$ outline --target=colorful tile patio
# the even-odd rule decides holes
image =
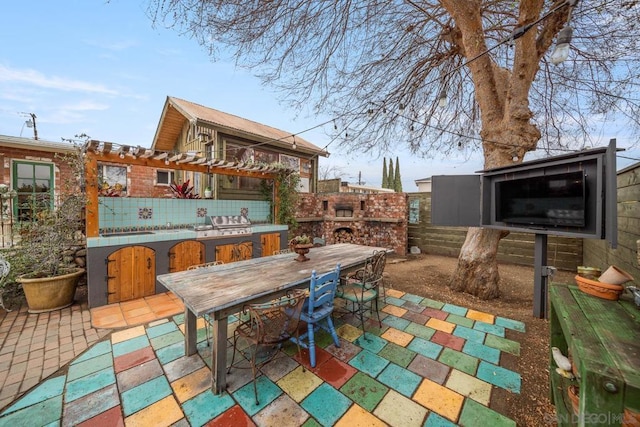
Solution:
[[[215,396],[210,389],[210,350],[203,332],[199,331],[198,355],[185,357],[183,336],[183,314],[113,332],[4,408],[0,414],[0,425],[155,425],[273,425],[370,426],[515,425],[514,421],[491,409],[492,391],[499,387],[515,394],[520,392],[521,375],[500,365],[504,352],[519,356],[518,334],[524,333],[524,323],[388,289],[386,304],[381,304],[382,329],[377,322],[369,322],[366,339],[362,334],[358,320],[338,309],[335,321],[342,347],[336,347],[328,337],[318,336],[318,366],[310,369],[307,350],[297,355],[295,345],[286,345],[278,358],[262,368],[258,380],[259,405],[255,403],[250,370],[233,368],[229,374],[227,392]],[[129,308],[136,310],[142,307],[132,303]],[[118,316],[105,309],[114,319]],[[174,301],[169,295],[163,301]]]

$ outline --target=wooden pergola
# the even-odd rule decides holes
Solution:
[[[98,196],[99,192],[97,174],[98,162],[104,162],[164,169],[199,172],[205,174],[231,175],[273,180],[277,183],[276,176],[284,170],[278,167],[239,162],[232,162],[220,159],[208,159],[198,154],[188,153],[179,153],[147,149],[139,146],[135,147],[90,139],[82,148],[85,166],[85,189],[87,198],[86,215],[86,237],[99,237]],[[278,189],[276,184],[274,196],[276,213],[273,218],[277,218],[277,211]]]

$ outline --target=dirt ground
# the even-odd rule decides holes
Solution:
[[[501,365],[516,371],[522,375],[521,394],[514,394],[494,387],[491,404],[492,408],[514,420],[520,426],[539,426],[551,424],[555,417],[555,410],[549,398],[548,354],[549,350],[549,322],[544,319],[538,319],[533,316],[533,268],[508,264],[499,265],[501,298],[489,301],[484,301],[469,295],[450,290],[446,285],[457,263],[458,258],[421,254],[404,257],[392,256],[388,261],[385,270],[391,288],[426,297],[439,301],[458,305],[524,322],[526,326],[526,333],[507,331],[507,338],[517,341],[521,344],[520,357],[506,355],[501,361]],[[558,271],[552,280],[560,282],[572,282],[575,272]]]

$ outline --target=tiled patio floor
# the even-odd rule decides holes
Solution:
[[[336,320],[342,347],[336,349],[327,333],[318,337],[318,363],[315,369],[308,367],[308,353],[297,354],[294,345],[284,347],[283,357],[265,366],[258,380],[260,404],[255,405],[250,369],[233,369],[228,377],[228,392],[216,396],[210,392],[210,352],[205,340],[203,320],[199,320],[199,354],[189,357],[184,356],[183,315],[117,331],[73,360],[67,369],[60,370],[0,413],[0,425],[99,425],[157,426],[190,425],[366,426],[384,425],[407,426],[489,425],[496,426],[516,425],[513,421],[490,409],[493,391],[498,387],[519,394],[521,382],[520,374],[499,366],[504,353],[519,355],[520,343],[505,336],[516,337],[525,330],[523,323],[388,289],[387,304],[382,304],[383,327],[372,326],[365,341],[356,321],[347,314]]]

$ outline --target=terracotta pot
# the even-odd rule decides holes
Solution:
[[[600,282],[617,285],[620,285],[629,281],[634,280],[633,276],[626,272],[615,266],[610,266],[598,279]]]
[[[594,280],[587,279],[576,274],[575,279],[580,290],[588,294],[601,298],[614,301],[619,299],[619,297],[624,290],[624,286],[605,283]]]
[[[70,306],[74,300],[76,288],[80,278],[85,273],[84,269],[78,268],[67,274],[52,277],[36,278],[30,278],[20,277],[16,280],[22,284],[29,309],[29,313],[41,313],[61,309]]]

